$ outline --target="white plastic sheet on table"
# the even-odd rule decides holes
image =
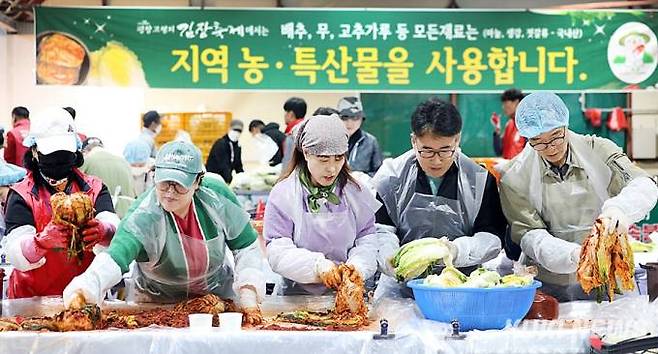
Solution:
[[[0,354],[29,353],[182,353],[229,352],[273,354],[316,353],[485,353],[589,353],[588,338],[593,331],[612,336],[621,336],[647,331],[658,333],[658,303],[649,304],[645,296],[621,298],[612,303],[574,302],[560,305],[560,321],[525,321],[518,327],[501,330],[470,331],[464,340],[445,340],[451,329],[450,325],[424,319],[412,299],[383,299],[372,307],[371,316],[375,321],[367,330],[355,332],[309,332],[244,330],[239,332],[222,332],[216,327],[212,332],[198,333],[185,329],[149,328],[134,330],[116,330],[58,333],[14,332],[0,333]],[[333,297],[288,296],[284,297],[267,297],[262,309],[266,316],[297,309],[322,310],[332,307]],[[18,314],[30,315],[57,313],[62,307],[60,298],[35,299],[4,301],[3,315]],[[389,330],[397,335],[393,340],[374,340],[372,335],[378,331],[380,318],[389,320]],[[120,309],[138,306],[122,303],[106,303],[103,307]],[[566,320],[574,321],[575,325],[563,326]],[[142,309],[150,305],[138,305]]]
[[[222,332],[214,328],[212,332],[199,333],[184,329],[143,329],[130,331],[107,331],[56,333],[42,333],[10,332],[1,334],[0,353],[125,353],[208,353],[212,352],[235,353],[261,353],[266,354],[287,353],[426,353],[425,348],[417,336],[402,336],[393,340],[384,342],[372,340],[372,332],[298,332],[262,331]]]
[[[381,311],[380,308],[395,309],[400,312],[397,325],[397,333],[412,333],[422,338],[427,351],[435,353],[484,353],[488,354],[505,353],[568,353],[590,353],[589,336],[595,333],[611,338],[625,339],[649,333],[658,334],[658,301],[649,304],[647,296],[631,296],[616,299],[614,302],[597,304],[594,302],[582,301],[560,304],[560,318],[554,321],[524,321],[517,327],[512,327],[501,330],[474,331],[466,332],[465,340],[446,340],[445,336],[452,330],[449,325],[423,319],[418,311],[410,300],[400,300],[382,299],[375,309]]]
[[[113,330],[59,333],[17,332],[0,333],[0,354],[29,353],[102,353],[115,354],[119,351],[125,353],[182,353],[229,352],[274,354],[311,353],[429,353],[419,336],[400,333],[394,340],[373,340],[373,334],[378,333],[380,324],[376,321],[365,331],[347,332],[315,331],[311,332],[245,330],[238,332],[223,332],[214,327],[212,332],[198,333],[188,329],[148,328],[133,330]],[[283,311],[290,311],[303,308],[314,311],[321,311],[332,307],[334,298],[330,296],[313,297],[307,296],[289,296],[287,297],[267,297],[262,307],[264,315],[270,316]],[[3,302],[3,316],[21,315],[26,316],[52,315],[63,309],[61,298],[35,298],[7,301]],[[155,305],[136,305],[106,302],[102,308],[121,309],[158,307]],[[379,311],[384,315],[402,313],[393,307]],[[401,323],[404,319],[393,318],[391,323]]]

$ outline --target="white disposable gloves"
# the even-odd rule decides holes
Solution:
[[[501,250],[501,242],[499,237],[491,233],[485,232],[478,232],[471,236],[465,236],[459,237],[452,241],[450,246],[456,249],[450,248],[453,255],[453,263],[455,267],[467,267],[481,264],[497,257]]]
[[[113,286],[120,282],[122,278],[122,273],[119,266],[108,253],[99,253],[95,258],[87,270],[82,274],[74,278],[66,287],[63,292],[63,296],[65,307],[69,308],[71,304],[76,298],[77,293],[82,294],[87,304],[98,304],[102,302],[107,291]]]
[[[398,237],[395,233],[396,230],[394,226],[380,224],[376,224],[378,244],[377,259],[378,267],[381,272],[391,277],[395,277],[395,271],[390,262],[400,247]]]
[[[605,234],[609,234],[615,232],[622,234],[627,233],[631,222],[625,213],[620,209],[616,207],[610,206],[603,210],[599,217],[602,220],[605,227]]]
[[[569,274],[575,272],[577,268],[579,259],[581,246],[575,243],[566,241],[553,236],[544,229],[535,229],[528,232],[522,237],[520,245],[523,252],[551,272],[561,274]]]

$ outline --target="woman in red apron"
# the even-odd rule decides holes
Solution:
[[[109,244],[119,220],[114,211],[111,197],[105,185],[97,177],[84,175],[78,168],[84,161],[79,148],[79,142],[71,116],[63,108],[52,108],[34,115],[29,134],[24,141],[24,145],[29,148],[24,157],[24,165],[28,171],[26,178],[11,187],[7,201],[6,218],[7,234],[2,241],[8,260],[15,268],[10,276],[8,298],[22,298],[35,296],[60,295],[67,284],[86,269],[94,258],[94,253]],[[82,257],[67,257],[67,250],[71,235],[70,227],[53,224],[49,196],[58,192],[69,194],[81,192],[89,196],[94,206],[94,217],[82,227],[81,232],[85,248]]]

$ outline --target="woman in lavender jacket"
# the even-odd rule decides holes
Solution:
[[[344,262],[348,267],[341,267],[352,274],[356,273],[364,279],[372,278],[377,268],[377,247],[375,225],[375,213],[381,205],[368,190],[351,176],[345,157],[348,147],[348,137],[343,123],[336,115],[328,116],[315,116],[307,120],[301,127],[295,139],[295,152],[286,172],[271,192],[265,211],[264,236],[267,243],[268,260],[273,271],[284,277],[283,294],[322,294],[339,285],[342,273],[338,265]]]

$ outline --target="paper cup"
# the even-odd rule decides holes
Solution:
[[[189,325],[190,329],[197,330],[209,330],[212,328],[212,324],[213,314],[189,314]]]
[[[226,313],[219,313],[219,326],[222,331],[237,331],[241,330],[242,320],[242,313],[236,312],[230,312]]]

